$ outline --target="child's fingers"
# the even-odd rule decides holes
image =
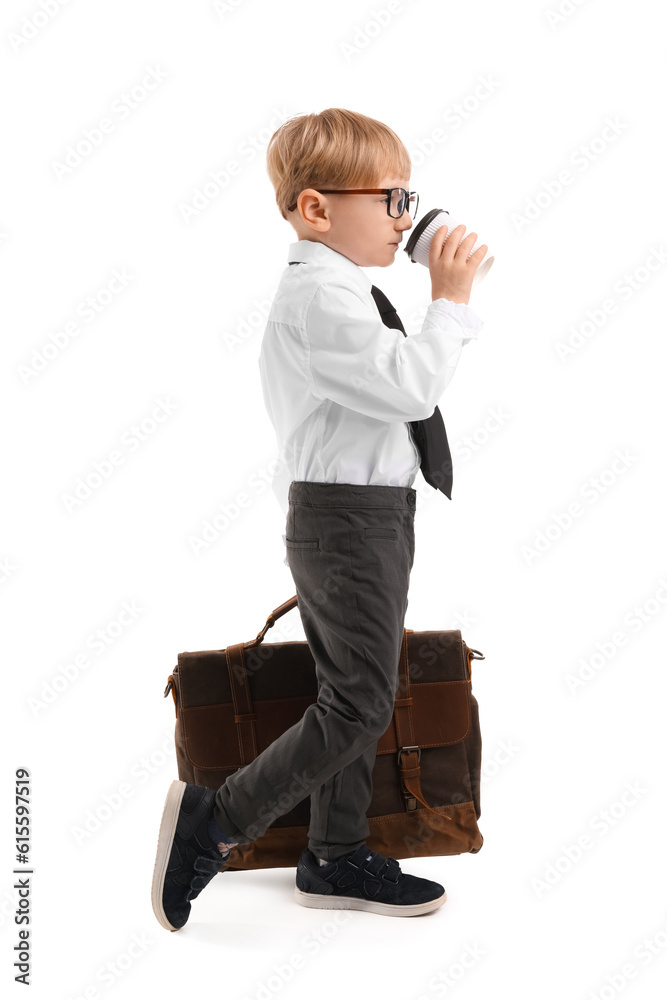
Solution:
[[[443,251],[443,256],[447,259],[453,259],[462,233],[461,231],[465,231],[465,224],[460,224],[452,230],[451,237],[445,245]]]
[[[444,225],[437,230],[432,238],[429,250],[429,257],[432,262],[436,261],[439,257],[442,249],[443,244],[447,236],[448,231],[448,227]]]
[[[456,257],[465,259],[468,255],[477,238],[477,233],[471,231],[461,242],[457,249],[456,253]]]

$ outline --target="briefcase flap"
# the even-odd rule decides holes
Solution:
[[[317,700],[317,684],[314,661],[307,643],[302,640],[245,647],[244,653],[245,669],[251,703],[251,713],[237,721],[231,695],[228,663],[225,650],[180,653],[173,675],[177,685],[177,714],[180,721],[186,755],[195,767],[206,770],[234,770],[250,761],[241,759],[239,726],[253,726],[256,756],[300,719],[307,708]],[[455,744],[465,739],[471,724],[470,700],[471,686],[468,652],[459,630],[408,633],[408,659],[410,683],[412,734],[396,733],[395,716],[378,742],[378,754],[395,752],[406,742],[426,748]],[[404,699],[409,693],[399,686],[395,698]]]

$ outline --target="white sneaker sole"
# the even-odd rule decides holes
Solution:
[[[295,886],[295,900],[302,906],[327,909],[358,909],[390,916],[414,916],[430,912],[440,907],[447,899],[446,892],[434,899],[420,904],[391,904],[355,897],[317,894],[304,892]]]
[[[181,929],[170,924],[164,911],[162,903],[165,876],[172,847],[182,799],[187,786],[185,782],[178,780],[173,780],[168,790],[163,810],[159,832],[157,850],[153,873],[151,898],[153,911],[159,923],[167,930],[174,931]]]

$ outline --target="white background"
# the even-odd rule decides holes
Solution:
[[[3,516],[1,530],[4,707],[0,845],[0,976],[15,994],[13,790],[16,767],[32,771],[32,997],[301,997],[479,998],[506,992],[522,998],[653,998],[663,989],[667,967],[663,696],[667,553],[664,524],[664,302],[667,235],[664,196],[664,42],[654,3],[615,0],[553,3],[310,2],[27,2],[2,5],[0,274],[2,279]],[[257,362],[265,316],[296,234],[277,211],[264,160],[267,139],[284,118],[333,106],[350,108],[388,123],[410,150],[421,213],[443,207],[481,235],[497,259],[469,302],[486,323],[440,403],[455,458],[453,502],[417,479],[416,547],[406,628],[455,628],[487,658],[472,665],[483,735],[482,848],[480,854],[404,861],[404,870],[443,882],[449,899],[437,913],[410,921],[351,911],[343,921],[293,903],[293,868],[222,875],[196,900],[188,927],[173,935],[157,925],[150,906],[150,884],[163,797],[175,773],[173,703],[161,695],[179,651],[218,648],[255,637],[271,611],[295,592],[283,555],[283,517],[268,485],[277,447],[262,401]],[[429,272],[399,252],[391,270],[368,269],[414,334],[430,299]],[[65,499],[117,448],[124,461],[70,510]],[[127,439],[163,400],[172,410],[133,451]],[[195,195],[233,159],[241,172],[207,191],[201,209],[186,217]],[[114,129],[64,171],[68,156],[107,117]],[[269,631],[267,642],[304,637],[297,610]],[[192,542],[217,515],[218,535],[197,554]],[[111,815],[102,807],[123,783],[132,792]],[[113,638],[97,653],[89,639],[99,628]],[[136,608],[130,625],[114,627],[125,603]],[[82,653],[89,659],[64,682],[65,666]],[[88,296],[98,304],[91,323],[78,310]],[[118,104],[134,92],[134,108],[121,116]],[[294,955],[304,966],[283,981]],[[107,818],[86,832],[95,811]]]

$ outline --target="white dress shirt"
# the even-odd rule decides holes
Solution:
[[[289,245],[286,265],[271,306],[260,349],[259,364],[264,401],[276,434],[279,452],[271,486],[286,519],[289,485],[292,480],[411,487],[422,462],[407,421],[429,418],[453,375],[464,345],[476,337],[484,324],[468,305],[439,298],[429,304],[421,331],[409,337],[383,323],[371,293],[372,283],[359,265],[322,243],[301,239]]]

